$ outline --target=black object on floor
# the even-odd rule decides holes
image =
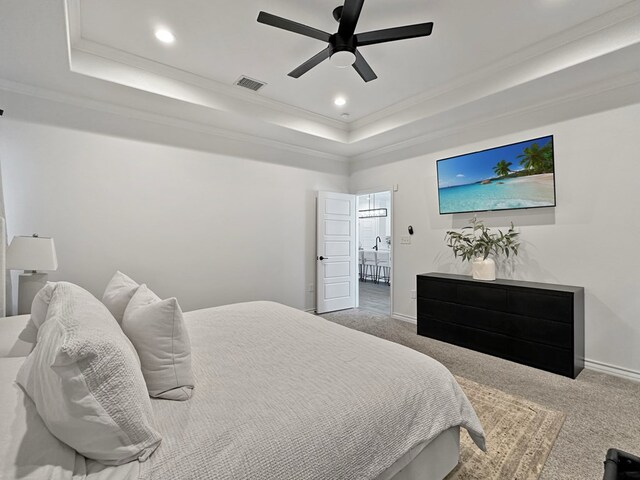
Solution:
[[[640,479],[640,458],[620,450],[614,449],[609,449],[607,453],[605,463],[604,461],[605,468],[603,480],[636,480]]]

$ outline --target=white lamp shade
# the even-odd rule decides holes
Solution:
[[[53,271],[57,270],[58,265],[54,242],[53,238],[26,236],[15,236],[7,250],[7,269],[14,270],[28,270]]]

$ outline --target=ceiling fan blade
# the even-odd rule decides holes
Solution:
[[[360,53],[356,50],[355,52],[356,60],[353,65],[354,68],[357,72],[363,79],[366,83],[377,78],[377,76],[372,69],[368,63]]]
[[[349,38],[353,35],[363,6],[364,0],[345,0],[345,2],[342,10],[338,33],[341,36],[345,39]]]
[[[302,35],[317,39],[322,41],[329,42],[331,35],[328,33],[281,17],[261,11],[258,16],[257,21],[261,23]]]
[[[418,37],[427,36],[431,34],[433,29],[433,22],[425,23],[392,28],[367,32],[357,34],[356,37],[358,46],[363,46],[387,42]]]
[[[312,57],[289,73],[288,75],[294,78],[298,78],[305,73],[323,61],[330,57],[331,51],[331,47],[327,47],[317,54]]]

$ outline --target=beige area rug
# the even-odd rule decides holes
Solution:
[[[564,413],[547,408],[529,401],[460,377],[455,377],[473,406],[485,430],[487,441],[487,453],[480,451],[475,445],[465,431],[461,431],[460,461],[457,467],[447,476],[447,480],[537,480],[565,419]]]

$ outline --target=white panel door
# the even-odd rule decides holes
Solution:
[[[356,244],[356,204],[357,200],[354,195],[325,192],[318,192],[317,213],[317,280],[316,284],[317,300],[317,313],[323,313],[355,307],[356,299],[357,265],[356,260],[357,249]]]

